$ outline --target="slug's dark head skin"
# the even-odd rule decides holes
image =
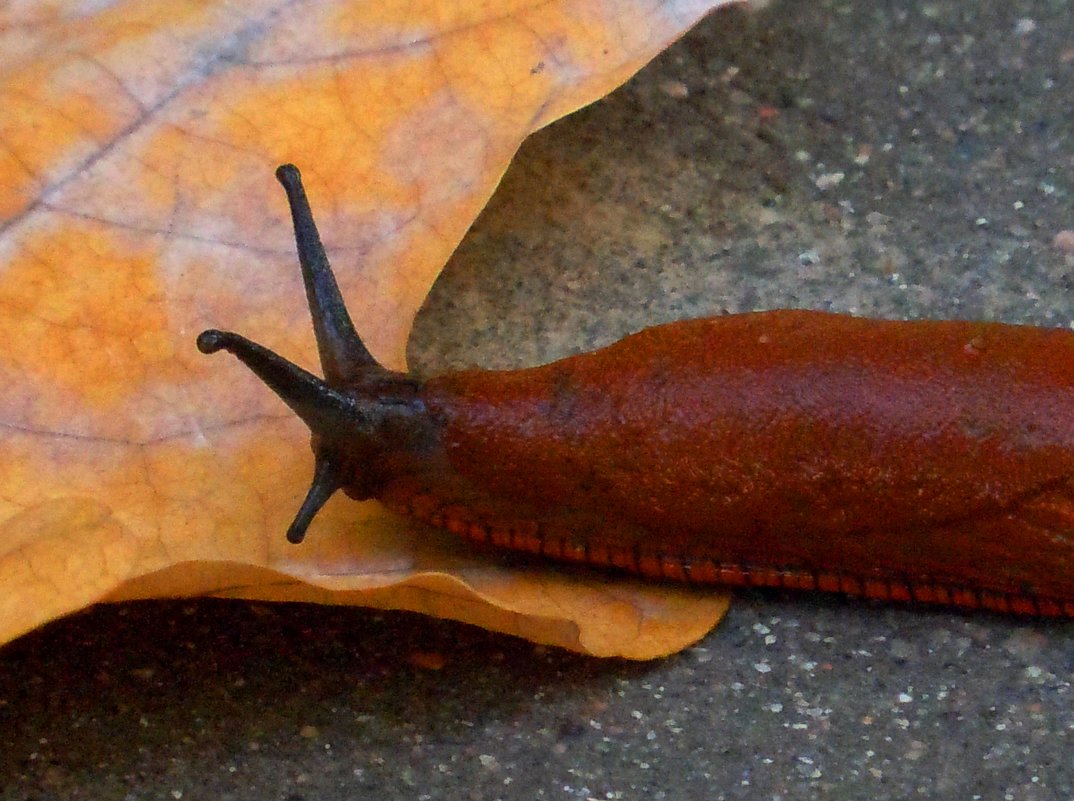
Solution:
[[[337,489],[345,489],[348,495],[360,500],[375,497],[386,480],[406,472],[411,459],[423,465],[436,436],[420,398],[420,384],[405,374],[389,371],[376,362],[357,333],[347,311],[322,244],[297,168],[287,163],[278,168],[275,175],[285,189],[292,214],[296,243],[323,372],[323,380],[239,334],[211,329],[199,334],[196,345],[203,354],[229,350],[265,383],[310,427],[315,460],[314,481],[286,536],[291,543],[301,542],[313,517]]]

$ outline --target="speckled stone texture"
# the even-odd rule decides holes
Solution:
[[[650,665],[591,660],[447,622],[362,610],[215,602],[144,603],[102,608],[51,625],[0,650],[0,799],[287,799],[781,799],[1053,799],[1074,797],[1074,625],[761,592],[739,593],[727,620],[694,649]],[[752,16],[736,9],[713,15],[614,96],[546,129],[527,143],[493,201],[444,273],[416,327],[411,360],[424,373],[465,365],[522,366],[602,345],[641,327],[684,317],[787,305],[889,317],[975,317],[1045,325],[1071,324],[1074,258],[1055,235],[1074,228],[1074,20],[1068,0],[784,1]]]

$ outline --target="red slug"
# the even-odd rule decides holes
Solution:
[[[208,329],[197,338],[202,353],[227,349],[247,365],[309,425],[316,464],[313,484],[287,535],[299,543],[315,513],[338,488],[357,500],[377,498],[391,509],[474,540],[650,577],[699,583],[794,588],[1041,615],[1074,615],[1074,332],[964,321],[882,321],[809,311],[770,311],[679,322],[643,330],[603,349],[526,370],[453,372],[424,380],[380,367],[358,337],[338,291],[295,166],[283,165],[276,174],[288,195],[324,381],[237,334]]]

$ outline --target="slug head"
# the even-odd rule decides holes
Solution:
[[[292,216],[298,254],[323,372],[324,380],[237,333],[209,329],[197,337],[197,348],[207,355],[224,349],[233,354],[273,390],[311,429],[315,464],[313,482],[286,535],[290,543],[301,542],[312,519],[337,489],[359,500],[374,497],[385,481],[405,470],[411,455],[426,451],[429,432],[418,383],[408,376],[385,369],[375,361],[354,328],[323,247],[297,168],[289,163],[279,167],[275,175],[285,189]]]

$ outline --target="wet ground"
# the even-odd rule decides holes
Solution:
[[[648,664],[594,660],[443,621],[364,610],[204,601],[101,607],[49,626],[0,649],[0,799],[464,799],[907,799],[1053,799],[1074,797],[1074,625],[768,592],[739,592],[728,618],[694,649]],[[1074,256],[1054,238],[1074,225],[1074,22],[1067,0],[890,2],[785,0],[754,16],[733,9],[710,17],[617,94],[535,135],[437,285],[416,327],[411,360],[425,372],[466,365],[522,366],[602,345],[638,328],[683,317],[792,305],[887,317],[971,317],[1063,327],[1074,321]]]

